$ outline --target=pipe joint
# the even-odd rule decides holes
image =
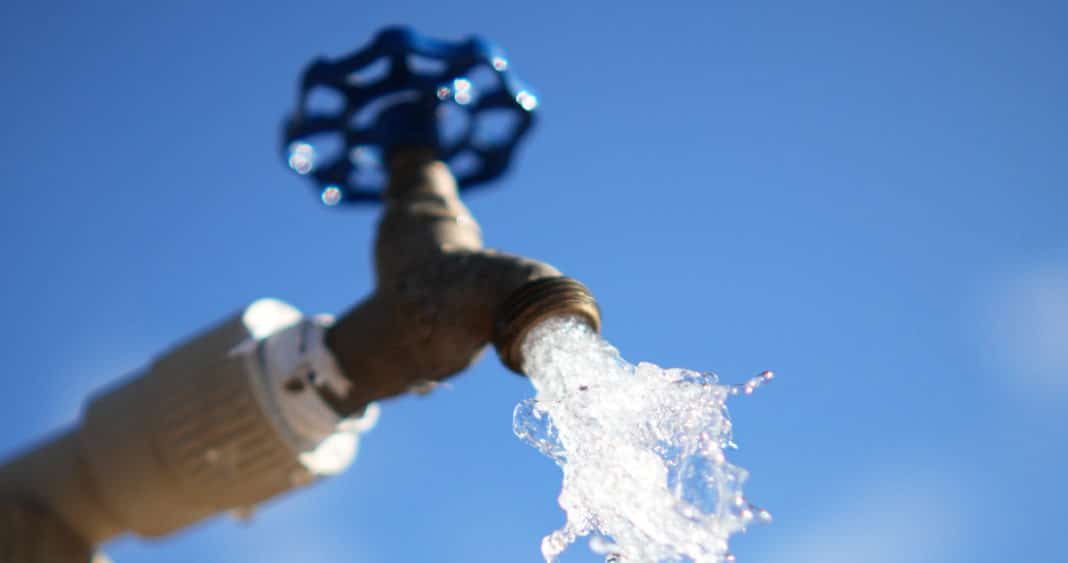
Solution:
[[[539,279],[528,283],[512,293],[499,309],[496,320],[493,341],[502,363],[514,372],[522,375],[523,359],[521,353],[521,346],[528,332],[542,321],[554,316],[573,316],[585,321],[595,332],[600,330],[600,309],[587,287],[573,278],[562,276]]]

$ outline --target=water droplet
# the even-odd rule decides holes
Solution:
[[[326,187],[322,192],[321,199],[323,203],[329,206],[337,205],[342,200],[342,194],[339,188],[336,186],[331,185]]]
[[[759,509],[757,513],[757,517],[761,523],[768,523],[772,522],[773,517],[769,511],[765,509]]]
[[[437,96],[439,100],[444,100],[448,98],[451,94],[451,88],[444,86],[438,88],[437,92]]]
[[[291,168],[299,174],[304,175],[308,174],[314,168],[315,150],[309,143],[298,142],[291,145],[288,163]]]
[[[523,90],[516,95],[516,100],[524,110],[531,111],[537,107],[538,103],[537,97],[527,91]]]
[[[462,105],[466,105],[472,101],[473,90],[471,81],[466,78],[458,78],[453,81],[453,89],[455,92],[454,98],[456,102]]]
[[[506,70],[508,66],[508,61],[502,57],[494,57],[492,61],[492,65],[495,70],[500,71]]]

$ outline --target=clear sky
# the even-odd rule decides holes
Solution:
[[[986,562],[1063,560],[1068,414],[1068,9],[1061,2],[790,2],[772,3],[472,2],[25,2],[9,0],[0,7],[0,105],[5,111],[0,139],[0,308],[6,316],[0,328],[0,454],[5,456],[75,421],[86,395],[148,362],[171,343],[261,296],[279,297],[308,312],[339,312],[371,290],[370,239],[377,209],[327,210],[277,158],[278,125],[294,99],[297,73],[315,54],[340,55],[362,44],[382,25],[402,23],[443,39],[479,33],[504,45],[517,72],[538,90],[543,115],[508,178],[468,199],[490,245],[548,261],[591,286],[604,308],[604,333],[629,359],[714,371],[737,383],[764,369],[777,370],[776,383],[732,404],[740,450],[732,458],[752,471],[748,494],[777,518],[732,543],[740,560],[754,562]],[[558,468],[511,435],[511,409],[532,390],[490,355],[445,391],[389,402],[349,472],[267,505],[246,525],[221,517],[162,541],[120,540],[105,546],[117,563],[218,562],[535,562],[541,536],[560,524]],[[564,561],[596,561],[581,544]]]

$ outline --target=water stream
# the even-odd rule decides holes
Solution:
[[[567,517],[565,524],[542,539],[541,550],[546,562],[553,561],[580,536],[591,536],[590,548],[614,562],[688,561],[707,563],[735,560],[729,552],[728,538],[754,521],[771,521],[770,513],[748,502],[741,491],[748,471],[727,462],[724,451],[731,448],[731,423],[724,405],[730,395],[748,394],[773,378],[767,371],[741,385],[723,385],[714,374],[681,369],[665,369],[649,363],[630,364],[607,342],[576,319],[556,317],[534,328],[523,343],[524,368],[537,394],[515,406],[513,426],[516,435],[555,461],[564,472],[559,502]]]

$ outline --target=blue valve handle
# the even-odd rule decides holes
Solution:
[[[452,166],[461,190],[481,185],[501,175],[509,165],[516,146],[533,123],[537,98],[517,80],[502,52],[493,44],[475,36],[456,43],[423,37],[406,28],[394,27],[381,30],[369,45],[339,60],[316,59],[303,72],[297,109],[284,123],[282,150],[284,159],[293,170],[312,179],[326,205],[381,201],[385,175],[360,174],[383,164],[360,156],[370,154],[387,156],[398,147],[417,145],[435,148],[440,159],[451,163],[456,158],[466,158],[465,166]],[[321,111],[308,104],[313,92],[323,87],[345,101],[339,110]],[[492,114],[511,123],[510,130],[489,141],[479,134],[479,122]],[[338,154],[325,158],[318,153],[315,139],[334,135],[342,148]],[[462,130],[447,136],[445,118],[451,114]],[[480,71],[486,85],[468,79]],[[370,76],[370,69],[387,67],[378,77]]]

